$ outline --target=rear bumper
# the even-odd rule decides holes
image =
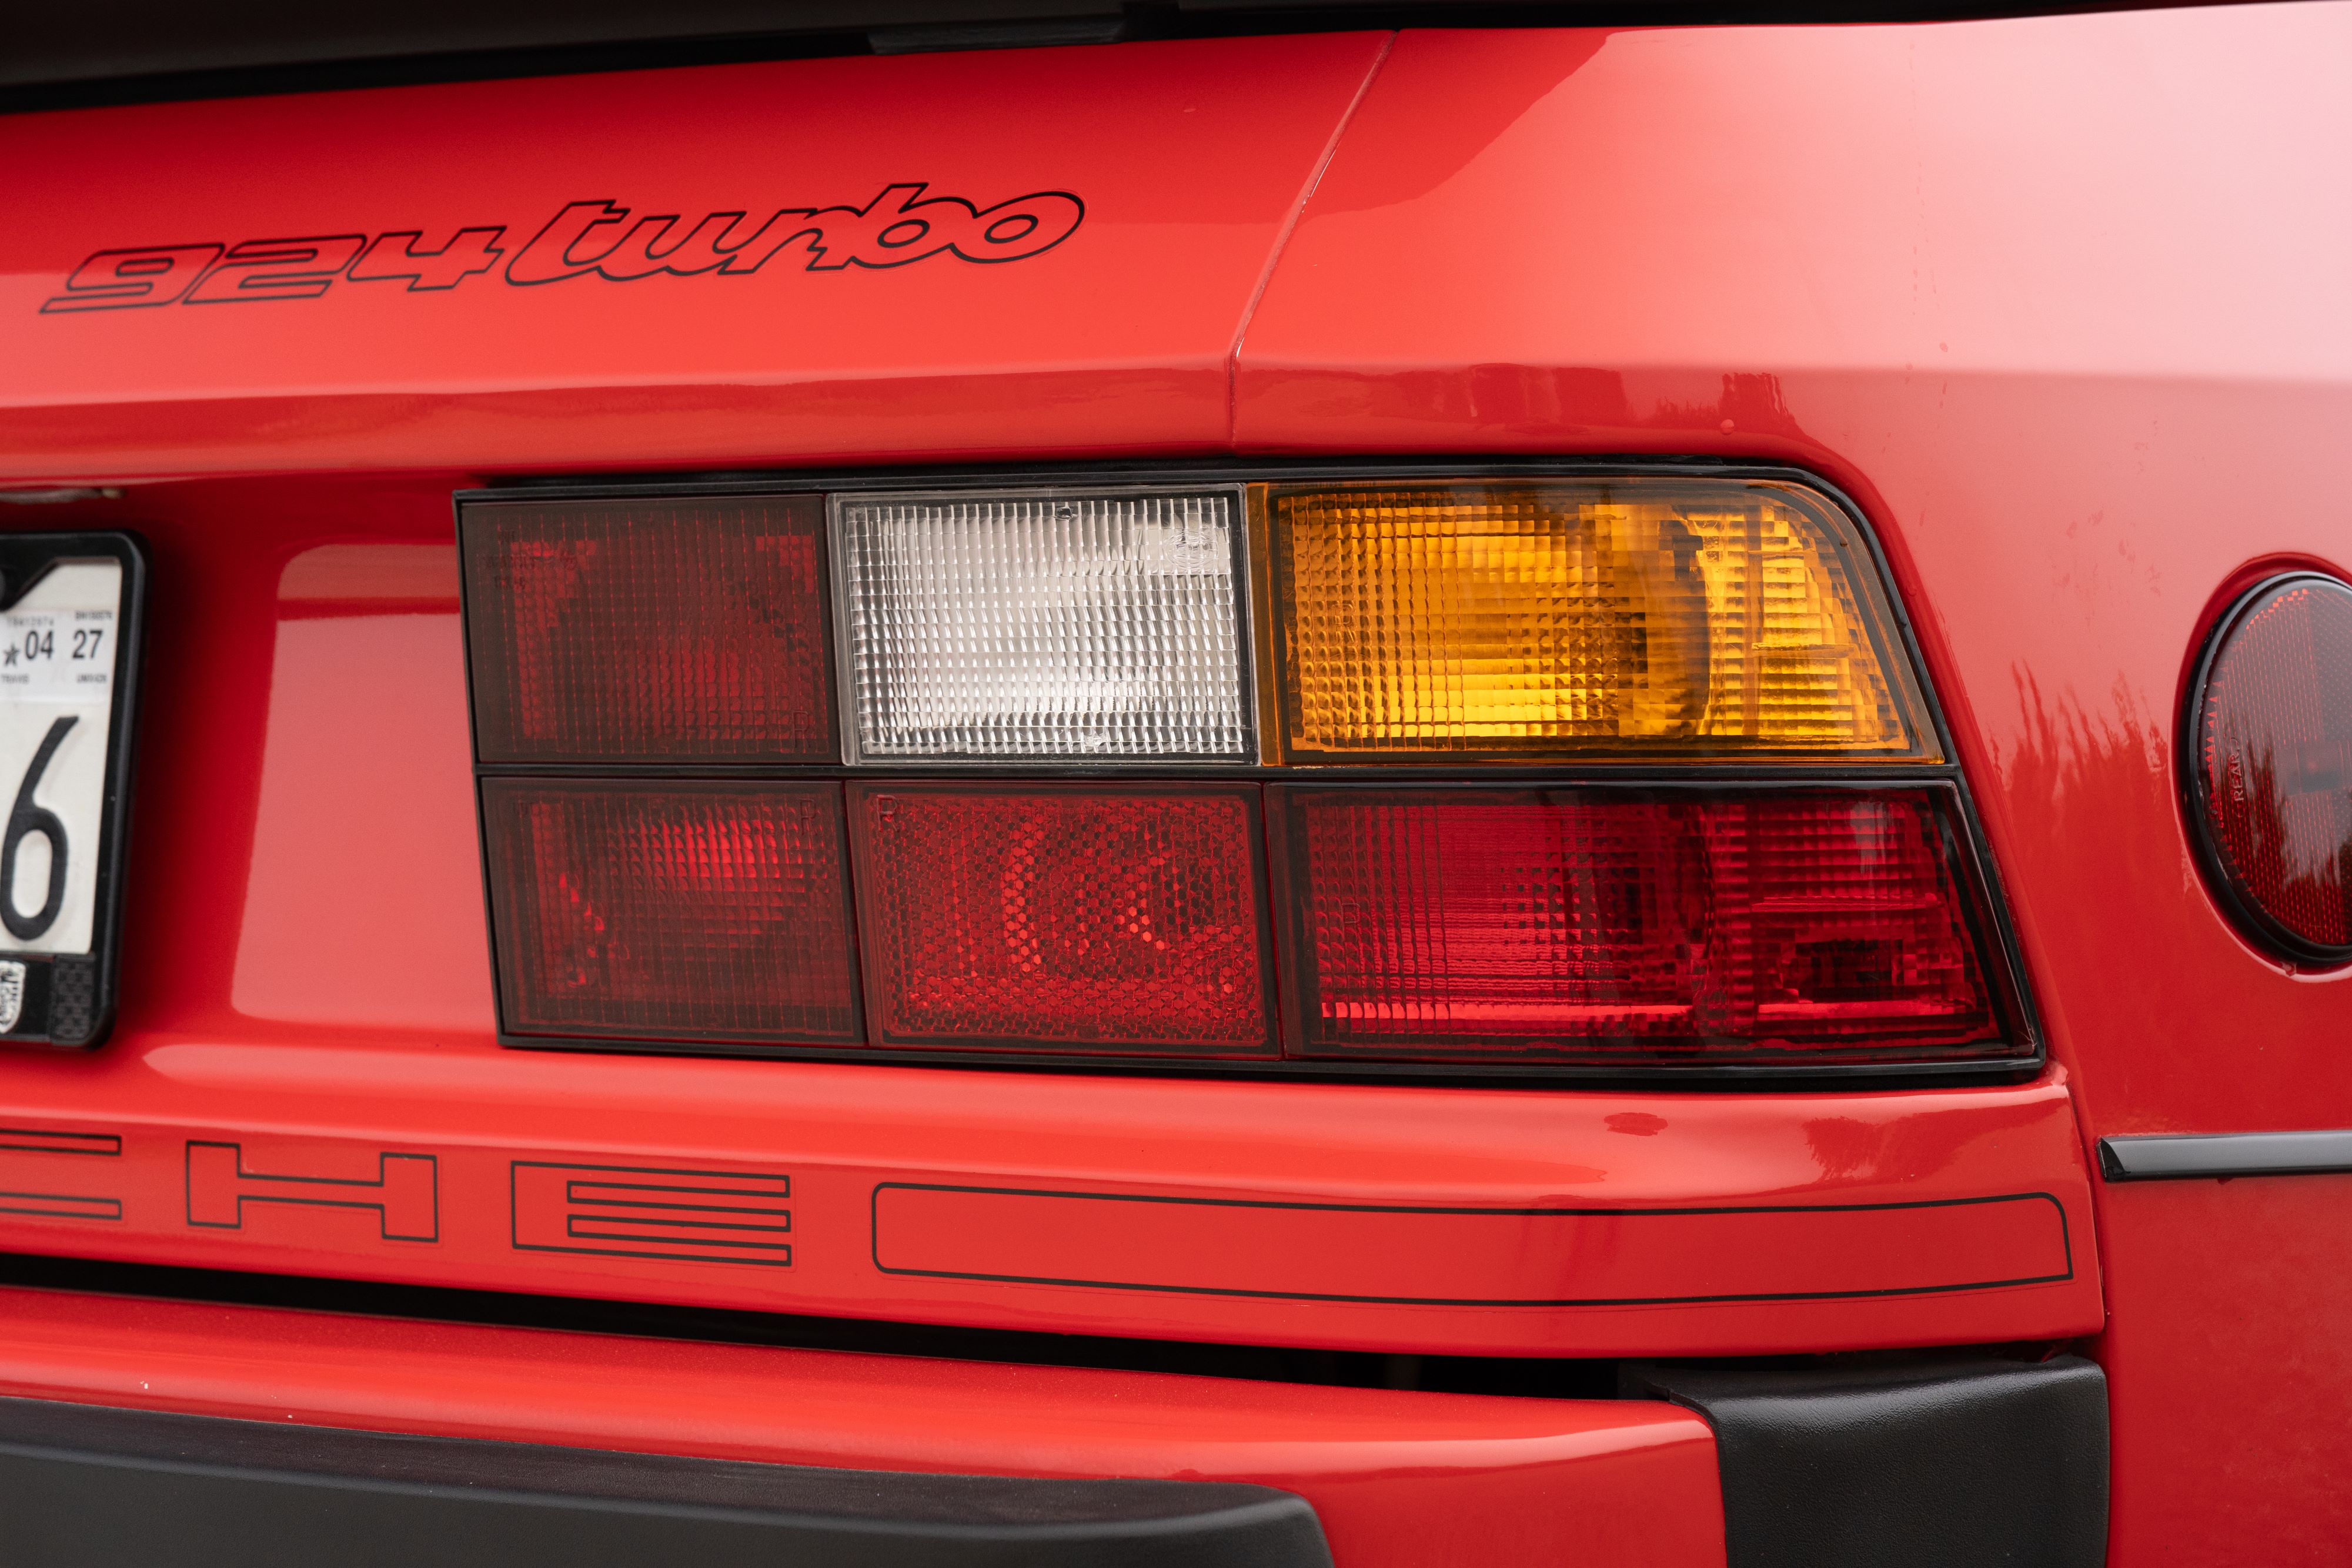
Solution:
[[[1465,1396],[682,1341],[0,1287],[0,1495],[9,1499],[12,1561],[52,1568],[118,1563],[495,1562],[511,1568],[687,1559],[715,1565],[789,1559],[908,1568],[1120,1563],[1126,1568],[1528,1568],[1570,1561],[1597,1568],[1864,1568],[1872,1563],[2000,1562],[2096,1568],[2105,1552],[2107,1420],[2104,1374],[2073,1355],[2038,1362],[1952,1354],[1738,1370],[1717,1364],[1624,1365],[1617,1400]]]
[[[1573,1561],[1594,1567],[1700,1568],[1724,1562],[1715,1437],[1700,1416],[1664,1401],[1507,1399],[656,1340],[12,1289],[0,1291],[0,1396],[438,1437],[848,1470],[1076,1479],[1108,1478],[1250,1483],[1306,1500],[1339,1568],[1512,1568]],[[1266,1547],[1263,1568],[1307,1568],[1296,1523],[1206,1508],[1193,1524],[1229,1546]],[[60,1461],[58,1442],[20,1439],[0,1406],[0,1452],[40,1450],[72,1475],[107,1469],[103,1444]],[[538,1492],[557,1498],[588,1490],[601,1455],[539,1472]],[[117,1481],[150,1485],[150,1469],[113,1466]],[[270,1490],[269,1475],[215,1479]]]

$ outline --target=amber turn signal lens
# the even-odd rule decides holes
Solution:
[[[1937,760],[1937,748],[1873,561],[1850,519],[1827,499],[1795,485],[1768,481],[1622,477],[1615,478],[1267,487],[1263,497],[1271,548],[1286,748],[1295,761],[1432,758],[1532,759],[1601,755],[1669,758]]]

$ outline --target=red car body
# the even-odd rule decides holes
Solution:
[[[1934,24],[1368,31],[751,63],[64,110],[0,118],[0,483],[96,495],[0,513],[9,528],[136,528],[152,564],[119,1021],[98,1051],[0,1055],[0,1187],[77,1203],[0,1199],[0,1249],[51,1258],[920,1324],[1429,1357],[1712,1359],[2021,1343],[2085,1352],[2109,1383],[2114,1563],[2340,1563],[2352,1525],[2336,1449],[2352,1398],[2347,1175],[2104,1182],[2098,1139],[2352,1126],[2352,993],[2241,936],[2200,879],[2179,793],[2179,716],[2208,633],[2249,585],[2283,570],[2350,571],[2352,109],[2352,4],[2319,1]],[[449,500],[509,477],[1400,458],[1480,461],[1601,455],[1723,458],[1806,470],[1853,497],[1883,548],[1982,821],[2048,1044],[2037,1078],[1969,1087],[1621,1088],[1285,1082],[514,1051],[496,1038]],[[1307,1497],[1343,1566],[1725,1562],[1715,1435],[1676,1404],[1252,1381],[565,1332],[410,1316],[392,1292],[375,1318],[107,1292],[98,1279],[0,1291],[0,1393],[45,1400],[834,1468],[1258,1480]],[[598,269],[552,247],[544,282],[427,262],[479,228],[510,258],[583,202],[638,219],[846,206],[906,185],[984,208],[1049,192],[1084,203],[1069,238],[1003,266],[942,254],[900,267]],[[729,1172],[790,1184],[790,1270],[565,1251],[561,1168]],[[165,246],[265,280],[267,297],[83,308],[95,252]]]

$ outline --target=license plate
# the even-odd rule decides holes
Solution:
[[[108,534],[0,535],[0,801],[6,812],[0,836],[0,1042],[79,1047],[99,1044],[113,1019],[135,674],[145,575],[143,555],[130,535]]]

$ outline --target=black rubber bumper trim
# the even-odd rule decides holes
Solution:
[[[2028,1363],[1952,1356],[1831,1370],[1739,1370],[1631,1363],[1621,1371],[1621,1389],[1630,1396],[1663,1397],[1695,1410],[1715,1428],[1721,1472],[1728,1568],[2100,1568],[2105,1555],[2108,1491],[2108,1430],[2105,1379],[2099,1366],[2075,1355]]]
[[[2352,1131],[2304,1131],[2243,1134],[2130,1135],[2100,1139],[2098,1151],[2103,1177],[2109,1182],[2352,1172]]]
[[[845,1568],[1328,1568],[1332,1561],[1312,1507],[1294,1494],[1247,1484],[1129,1479],[1071,1480],[830,1469],[324,1428],[11,1399],[0,1401],[0,1500],[11,1568],[632,1568],[677,1563],[709,1568],[806,1563]]]

